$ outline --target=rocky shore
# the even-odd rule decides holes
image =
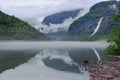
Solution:
[[[84,65],[80,66],[82,67],[87,71],[89,72],[91,79],[92,80],[120,80],[120,61],[114,62],[105,62],[99,61],[95,63],[88,63]]]

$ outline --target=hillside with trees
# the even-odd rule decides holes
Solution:
[[[115,55],[120,55],[120,14],[116,14],[114,15],[113,16],[113,21],[117,22],[117,25],[113,28],[112,32],[113,33],[109,36],[108,41],[110,44],[108,48],[106,49],[107,53]]]
[[[45,36],[34,28],[32,27],[27,23],[19,19],[14,16],[10,16],[0,11],[0,40],[46,40],[47,39],[46,36]]]

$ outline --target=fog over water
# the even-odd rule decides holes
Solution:
[[[95,61],[99,60],[98,58],[102,59],[101,58],[99,54],[96,50],[97,48],[100,49],[105,49],[108,45],[108,43],[104,41],[89,42],[71,41],[1,41],[0,44],[0,51],[5,53],[6,54],[8,53],[13,54],[14,50],[15,50],[17,55],[21,51],[27,51],[27,50],[29,51],[23,54],[29,54],[30,49],[31,51],[31,52],[35,50],[37,51],[36,56],[31,57],[27,62],[24,62],[20,65],[12,67],[3,71],[0,75],[0,80],[89,80],[90,78],[88,73],[81,69],[78,65],[79,62],[85,62],[83,61],[87,59],[90,60],[95,60]],[[19,61],[19,59],[14,59],[16,60],[15,62]],[[5,60],[10,61],[9,59],[7,60],[7,59]],[[8,51],[7,53],[4,51]],[[94,52],[93,50],[94,48]]]
[[[52,49],[53,48],[54,49],[61,48],[65,49],[63,48],[67,49],[65,48],[106,48],[108,45],[108,43],[104,41],[89,42],[85,42],[73,41],[1,41],[0,44],[0,50],[21,50],[32,49],[33,51],[33,49],[37,50],[38,48],[38,50],[43,49]]]

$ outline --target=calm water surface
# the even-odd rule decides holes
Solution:
[[[82,64],[86,62],[86,61],[95,62],[101,60],[106,60],[107,57],[103,54],[105,48],[108,44],[105,42],[67,42],[63,41],[63,42],[58,41],[54,42],[36,42],[28,41],[30,42],[24,41],[12,41],[8,42],[0,42],[0,80],[42,80],[89,80],[89,75],[84,70],[79,68],[78,65],[78,64]]]

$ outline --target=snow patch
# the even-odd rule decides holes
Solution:
[[[63,23],[59,24],[50,24],[50,26],[46,25],[41,23],[41,24],[35,26],[40,32],[45,33],[53,33],[63,31],[68,31],[69,27],[73,22],[74,21],[81,17],[90,11],[89,10],[89,9],[84,10],[82,9],[81,8],[80,12],[75,18],[71,18],[71,17],[67,19],[65,19]]]

